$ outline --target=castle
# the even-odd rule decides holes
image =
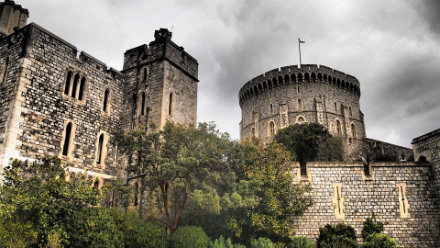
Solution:
[[[75,46],[34,23],[25,25],[30,12],[11,1],[7,0],[0,5],[0,93],[1,99],[0,118],[0,173],[11,157],[25,159],[46,155],[60,157],[73,173],[87,170],[89,175],[98,178],[101,184],[123,171],[116,147],[110,144],[111,131],[121,128],[128,131],[139,125],[147,126],[151,121],[160,129],[167,120],[188,125],[196,125],[198,70],[198,64],[196,60],[171,40],[172,33],[165,29],[155,31],[154,40],[148,44],[125,51],[123,71],[115,70],[85,52],[79,52]]]
[[[88,175],[99,179],[101,184],[123,172],[122,163],[123,158],[109,141],[113,130],[121,128],[128,131],[139,125],[146,126],[150,121],[160,128],[168,120],[189,125],[196,124],[198,72],[198,61],[171,40],[172,33],[165,29],[156,30],[153,42],[125,51],[123,71],[115,70],[85,52],[79,52],[75,46],[34,23],[26,24],[30,12],[12,1],[6,0],[0,6],[0,173],[11,158],[31,159],[44,155],[60,157],[71,172],[88,171]],[[406,247],[440,247],[438,239],[440,214],[440,129],[413,139],[413,152],[415,161],[405,161],[409,157],[406,149],[378,141],[373,141],[381,150],[394,148],[397,158],[394,162],[376,162],[369,164],[369,174],[362,163],[352,162],[312,162],[307,164],[307,176],[301,175],[299,165],[295,163],[295,169],[292,173],[296,182],[310,184],[315,204],[296,220],[294,229],[298,235],[316,239],[322,226],[342,222],[352,225],[360,238],[363,222],[374,211],[378,220],[385,223],[385,232]],[[353,149],[365,135],[363,116],[359,105],[360,87],[358,79],[325,66],[303,65],[275,69],[253,79],[244,85],[238,94],[243,117],[240,123],[241,139],[255,135],[267,143],[279,129],[295,123],[316,122],[323,124],[332,134],[342,137],[346,148]]]

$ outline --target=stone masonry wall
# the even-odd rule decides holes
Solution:
[[[270,71],[253,79],[241,88],[239,95],[242,118],[240,125],[241,139],[254,135],[264,142],[270,142],[276,132],[280,129],[296,123],[307,122],[318,122],[328,129],[331,134],[342,137],[345,142],[346,150],[350,150],[353,143],[365,137],[363,117],[359,103],[360,93],[358,80],[354,77],[327,67],[314,65],[302,65],[302,69],[295,66],[284,67]],[[355,127],[353,131],[352,124]]]
[[[439,234],[438,224],[439,214],[432,197],[433,193],[430,178],[430,166],[426,164],[419,164],[411,162],[403,163],[379,163],[371,165],[373,172],[371,177],[365,178],[362,164],[322,163],[308,163],[308,180],[302,179],[301,183],[310,183],[312,190],[311,196],[314,200],[314,205],[307,210],[305,214],[297,219],[295,230],[298,236],[306,236],[316,241],[319,234],[319,228],[329,224],[345,223],[355,227],[359,242],[362,242],[361,233],[364,221],[374,212],[378,221],[384,222],[384,233],[395,239],[402,247],[439,247],[439,242],[437,238]]]
[[[105,178],[110,178],[121,170],[117,160],[116,150],[110,143],[111,133],[120,126],[120,116],[122,112],[123,86],[123,75],[114,70],[108,70],[105,64],[85,53],[78,54],[78,50],[74,46],[35,24],[31,24],[26,27],[28,43],[26,49],[26,55],[23,61],[20,79],[26,87],[21,93],[25,100],[21,103],[23,120],[20,124],[22,132],[19,138],[22,144],[18,148],[22,156],[32,158],[39,156],[59,156],[63,161],[71,166],[74,172],[76,167],[81,170],[88,169],[90,175]],[[85,86],[82,100],[64,93],[68,70],[85,78]],[[61,156],[62,144],[65,137],[64,133],[68,122],[72,122],[74,127],[73,149],[70,156]],[[97,152],[98,136],[104,133],[104,162],[97,166]],[[110,92],[107,111],[103,110],[104,93],[107,88]]]

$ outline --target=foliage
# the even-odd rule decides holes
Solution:
[[[146,221],[137,221],[133,228],[128,229],[125,238],[125,248],[135,248],[139,247],[148,248],[166,248],[168,244],[168,238],[164,228],[152,222]]]
[[[246,246],[239,244],[233,244],[231,238],[225,239],[224,240],[223,236],[218,237],[220,238],[213,240],[215,241],[210,242],[209,248],[246,248]]]
[[[44,246],[47,242],[47,238],[49,234],[57,233],[59,239],[66,243],[68,238],[66,231],[68,223],[66,219],[74,215],[83,208],[95,205],[99,203],[101,199],[101,195],[98,189],[90,187],[92,182],[86,179],[85,175],[80,174],[76,176],[71,176],[70,182],[65,180],[66,173],[66,169],[58,158],[42,158],[33,162],[26,161],[12,160],[8,166],[4,168],[4,176],[5,180],[0,190],[0,211],[1,223],[3,227],[2,232],[2,239],[9,236],[12,239],[17,239],[23,238],[23,242]]]
[[[379,233],[375,233],[368,235],[365,239],[365,241],[363,245],[364,248],[397,248],[399,247],[394,239],[391,238],[386,235]]]
[[[363,247],[368,248],[395,248],[399,247],[394,239],[391,238],[386,235],[382,234],[384,228],[383,227],[383,223],[379,222],[377,222],[374,214],[373,212],[372,217],[366,218],[368,219],[364,222],[364,226],[362,232],[362,237],[364,238],[364,242]]]
[[[383,227],[383,223],[379,222],[377,222],[374,213],[372,213],[372,217],[367,218],[367,219],[363,224],[362,235],[363,239],[364,239],[368,238],[366,237],[374,233],[382,233],[384,228]]]
[[[356,240],[356,234],[354,228],[349,225],[342,223],[340,223],[335,226],[328,224],[322,228],[319,229],[320,231],[319,237],[317,242],[318,244],[318,248],[346,247],[355,248],[359,246]]]
[[[303,166],[309,161],[313,161],[317,160],[322,161],[341,161],[343,158],[343,150],[342,141],[338,138],[333,137],[323,126],[317,123],[305,123],[303,124],[298,124],[292,125],[278,131],[274,138],[275,141],[284,145],[291,153],[296,161],[297,161]]]
[[[175,231],[171,237],[170,244],[172,248],[179,248],[183,247],[188,248],[201,248],[208,247],[210,241],[208,237],[201,227],[193,226],[181,226]]]
[[[3,217],[0,221],[0,247],[12,247],[10,248],[27,247],[32,244],[36,243],[38,235],[37,231],[33,229],[32,223],[26,222],[22,223],[15,219],[3,219]]]
[[[96,247],[109,248],[124,247],[124,234],[115,221],[110,210],[103,208],[83,208],[83,209],[76,211],[74,215],[68,216],[67,221],[68,225],[66,230],[69,235],[69,246],[74,247]]]
[[[214,125],[202,124],[197,128],[187,127],[177,124],[167,123],[162,131],[156,131],[152,127],[148,132],[142,128],[135,130],[130,134],[116,133],[114,141],[129,158],[128,172],[134,175],[146,175],[141,180],[141,193],[148,189],[147,211],[146,215],[162,225],[166,226],[171,233],[181,225],[189,224],[194,218],[208,214],[220,214],[220,190],[234,177],[224,164],[225,157],[223,151],[229,147],[229,140],[219,134]],[[145,207],[141,203],[140,210]],[[144,211],[140,211],[141,217]]]
[[[251,242],[251,248],[275,248],[275,244],[269,239],[263,238],[261,237],[257,239],[252,239]]]
[[[287,247],[288,248],[316,248],[316,245],[309,239],[305,237],[294,237],[291,242],[290,241]]]

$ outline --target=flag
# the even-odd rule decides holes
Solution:
[[[304,43],[306,42],[299,39],[301,38],[298,38],[299,43]]]

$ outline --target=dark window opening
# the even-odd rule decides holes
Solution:
[[[74,78],[73,86],[72,88],[71,97],[75,98],[76,96],[76,91],[78,86],[79,78],[79,74],[76,74]]]
[[[173,97],[173,93],[170,93],[169,98],[169,115],[172,115],[172,107]]]
[[[85,82],[86,80],[84,76],[81,80],[80,87],[79,86],[79,91],[78,100],[83,100],[84,93],[85,87]]]
[[[65,138],[63,146],[62,155],[67,156],[68,156],[68,154],[70,142],[72,128],[72,124],[73,123],[69,122],[66,127],[65,134]]]
[[[108,105],[109,93],[109,89],[106,89],[104,94],[103,105],[103,111],[108,111]]]
[[[67,95],[69,94],[70,85],[72,74],[72,73],[73,72],[69,71],[66,78],[65,86],[64,90],[64,94]]]
[[[145,113],[145,105],[146,97],[144,91],[142,94],[141,109],[141,115],[144,115]]]
[[[104,134],[102,134],[99,136],[98,145],[98,149],[97,160],[97,164],[101,164],[102,156],[102,151],[104,138]]]

